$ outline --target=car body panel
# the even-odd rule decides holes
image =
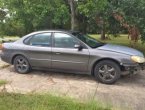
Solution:
[[[115,52],[120,53],[121,53],[129,55],[136,55],[137,56],[144,57],[144,55],[142,53],[135,49],[124,46],[116,45],[111,44],[107,44],[105,45],[98,48],[98,49],[102,50]]]
[[[92,68],[96,62],[103,60],[110,60],[114,61],[121,66],[125,66],[128,65],[133,66],[137,66],[138,64],[133,62],[133,60],[132,62],[129,55],[128,55],[115,52],[102,50],[98,49],[95,49],[95,51],[93,50],[89,50],[90,52],[89,68],[90,73],[92,70]]]
[[[51,58],[52,54],[51,49],[53,48],[49,47],[42,47],[32,46],[28,46],[28,48],[25,52],[25,53],[28,57],[29,59],[29,63],[32,65],[30,66],[37,67],[37,66],[42,67],[51,68]]]
[[[58,69],[67,70],[74,71],[83,72],[87,72],[88,70],[89,54],[89,53],[88,49],[83,49],[82,51],[78,51],[78,49],[71,49],[65,48],[67,49],[59,48],[52,48],[52,69]]]

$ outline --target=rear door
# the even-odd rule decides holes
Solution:
[[[27,46],[27,54],[29,58],[31,66],[36,67],[52,68],[51,67],[51,50],[52,46],[51,48],[52,40],[52,33],[38,33],[40,34],[36,34],[26,39],[24,42]]]
[[[53,69],[57,69],[71,71],[82,72],[86,72],[88,69],[89,53],[88,49],[86,48],[85,48],[80,51],[76,48],[75,49],[75,45],[80,45],[80,41],[76,38],[69,34],[65,33],[54,33],[53,35],[53,39],[52,56],[52,67]]]

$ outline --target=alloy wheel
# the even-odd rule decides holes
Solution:
[[[105,81],[110,81],[115,78],[116,74],[116,72],[115,68],[109,65],[104,65],[100,67],[99,70],[98,74],[101,79]]]

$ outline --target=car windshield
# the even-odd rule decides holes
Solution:
[[[93,38],[88,35],[83,34],[79,33],[71,33],[78,38],[92,48],[95,48],[105,45],[105,43],[100,42]]]

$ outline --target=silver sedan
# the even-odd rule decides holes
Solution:
[[[2,60],[6,62],[14,65],[16,71],[19,73],[23,74],[28,73],[33,69],[39,69],[64,72],[70,73],[87,74],[92,75],[98,80],[103,83],[110,84],[114,83],[115,82],[119,79],[121,74],[125,72],[133,73],[144,68],[145,59],[143,54],[137,50],[128,47],[116,45],[102,43],[94,39],[87,35],[82,34],[78,32],[70,31],[65,31],[50,30],[46,31],[41,31],[32,33],[25,36],[18,40],[18,41],[10,43],[4,43],[2,47],[2,57],[1,55]]]

